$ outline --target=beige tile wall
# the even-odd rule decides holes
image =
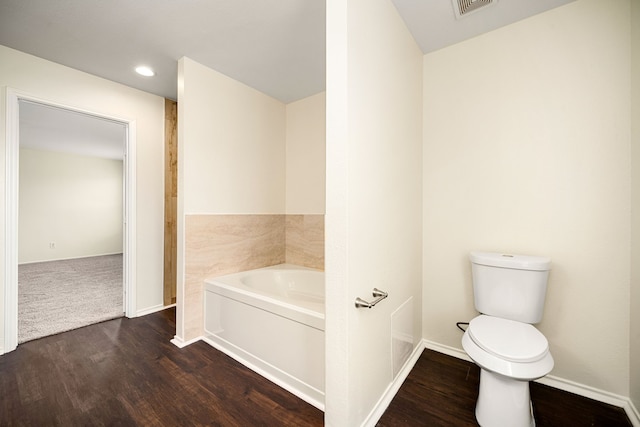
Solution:
[[[203,335],[203,312],[204,280],[208,278],[287,262],[320,269],[324,269],[324,215],[187,215],[185,223],[185,273],[184,312],[185,342]]]
[[[285,215],[190,215],[186,217],[185,268],[185,302],[184,307],[185,341],[203,335],[203,281],[207,278],[278,264],[285,261]]]
[[[286,215],[286,262],[293,264],[324,270],[324,215]]]

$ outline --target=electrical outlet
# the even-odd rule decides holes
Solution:
[[[56,247],[56,243],[54,242],[50,242],[49,244],[49,248],[51,249],[55,249]]]

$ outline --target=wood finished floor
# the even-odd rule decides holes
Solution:
[[[183,349],[176,348],[169,340],[175,335],[175,308],[134,319],[122,318],[25,343],[12,352],[0,357],[0,426],[197,426],[320,426],[323,422],[323,413],[265,379],[203,342],[197,342]]]
[[[203,342],[197,342],[181,350],[169,342],[175,331],[175,310],[171,309],[135,319],[118,319],[22,344],[13,352],[0,356],[0,426],[243,426],[322,426],[323,413],[246,368]],[[477,426],[473,414],[480,372],[474,364],[426,350],[379,422],[377,426]],[[534,383],[532,393],[538,426],[631,426],[623,410]]]
[[[474,364],[429,350],[424,350],[418,361],[378,423],[377,427],[412,426],[477,426],[474,413],[478,390],[480,373],[479,368]],[[530,390],[537,427],[633,427],[623,409],[579,396],[537,383],[531,383]]]

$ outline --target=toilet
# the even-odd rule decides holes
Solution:
[[[543,313],[547,283],[551,262],[550,258],[483,252],[470,252],[472,272],[474,303],[480,315],[471,320],[462,338],[462,346],[471,359],[481,368],[479,393],[475,412],[478,423],[483,427],[531,427],[535,426],[529,390],[529,381],[544,377],[553,369],[554,362],[550,353],[547,338],[532,325],[541,321]]]

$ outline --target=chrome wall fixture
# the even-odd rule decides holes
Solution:
[[[355,308],[371,308],[384,299],[388,297],[388,293],[378,289],[374,287],[372,294],[376,299],[371,302],[368,302],[358,297],[355,301]]]

